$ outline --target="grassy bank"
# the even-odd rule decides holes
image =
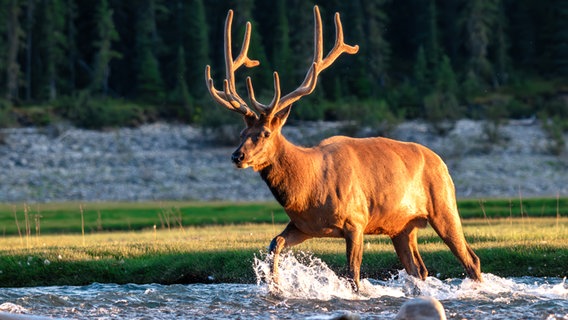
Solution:
[[[181,226],[195,226],[261,223],[286,223],[288,218],[283,209],[276,202],[244,203],[210,203],[188,202],[145,202],[143,203],[108,203],[18,204],[0,204],[0,234],[5,236],[29,233],[52,234],[80,233],[83,231],[89,233],[105,231],[127,231],[151,229],[155,226],[159,229],[169,229]],[[568,216],[568,198],[545,198],[541,199],[516,199],[462,200],[458,202],[460,214],[463,219],[480,218],[548,217]]]
[[[255,282],[252,267],[253,259],[265,250],[272,237],[285,227],[283,223],[255,224],[204,226],[176,226],[138,231],[108,232],[89,232],[85,234],[57,235],[38,234],[5,236],[0,239],[0,286],[78,285],[96,282],[131,283]],[[558,216],[551,218],[519,217],[513,218],[464,219],[464,230],[469,241],[481,259],[483,272],[504,276],[547,276],[564,277],[568,275],[568,218]],[[463,277],[462,267],[432,230],[428,228],[419,232],[419,247],[430,273],[441,278],[452,277]],[[366,236],[362,270],[363,276],[375,278],[386,277],[402,268],[396,257],[390,240],[384,236]],[[345,243],[339,239],[312,239],[294,248],[296,250],[309,251],[326,262],[336,272],[343,272],[345,265]]]

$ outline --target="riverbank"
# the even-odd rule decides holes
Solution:
[[[95,282],[124,284],[129,283],[159,283],[163,284],[182,283],[254,283],[256,278],[253,268],[254,259],[265,259],[267,246],[274,235],[284,228],[285,224],[251,224],[238,226],[172,227],[168,229],[124,232],[94,232],[86,234],[13,236],[0,238],[0,287],[63,285],[83,285]],[[567,277],[566,263],[568,256],[568,217],[550,218],[474,219],[463,220],[464,232],[470,244],[482,262],[482,271],[504,277],[516,276]],[[418,233],[419,249],[430,274],[440,279],[464,277],[464,270],[458,261],[430,227]],[[366,236],[361,273],[364,278],[385,279],[397,274],[402,267],[395,253],[390,238],[383,236]],[[338,274],[344,274],[346,262],[344,241],[340,239],[310,239],[292,249],[296,256],[303,262],[301,252],[307,252],[323,261]]]
[[[210,201],[259,201],[272,200],[272,196],[260,177],[251,170],[236,170],[229,160],[235,144],[224,146],[218,145],[219,133],[211,134],[196,127],[159,123],[133,128],[125,128],[102,131],[83,130],[62,125],[44,128],[0,129],[0,202],[119,201],[189,200]],[[440,154],[447,163],[453,178],[459,198],[503,198],[568,196],[568,157],[551,155],[549,140],[537,121],[511,122],[502,125],[499,130],[499,139],[491,141],[486,137],[485,122],[462,120],[444,137],[433,134],[425,123],[407,122],[396,127],[389,135],[397,139],[422,143]],[[335,134],[340,134],[352,129],[344,123],[298,123],[284,127],[284,134],[295,143],[309,145]],[[374,135],[371,129],[356,132],[361,136]]]

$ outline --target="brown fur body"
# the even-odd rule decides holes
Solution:
[[[391,237],[398,256],[409,274],[424,279],[428,273],[418,251],[416,229],[430,224],[464,266],[468,277],[481,281],[480,261],[464,238],[456,203],[454,186],[446,166],[438,155],[421,145],[382,138],[359,139],[337,136],[324,140],[314,148],[304,148],[293,145],[280,132],[289,115],[292,104],[315,89],[319,73],[331,65],[342,53],[355,54],[359,47],[345,44],[339,13],[335,14],[336,38],[334,47],[324,58],[321,16],[316,5],[314,9],[314,58],[303,82],[298,88],[285,96],[281,96],[278,73],[274,73],[274,97],[269,105],[260,104],[255,98],[251,79],[247,77],[247,88],[254,112],[236,92],[235,70],[242,66],[255,67],[260,63],[247,57],[252,26],[247,22],[242,48],[237,58],[232,58],[231,27],[233,12],[229,11],[225,26],[225,52],[226,76],[222,91],[214,88],[210,67],[206,66],[205,77],[209,92],[220,105],[243,116],[246,126],[241,135],[241,143],[231,158],[238,168],[251,167],[260,173],[277,200],[291,219],[285,230],[272,240],[270,250],[274,255],[272,273],[277,283],[279,254],[284,249],[314,237],[336,237],[345,239],[349,272],[357,288],[359,284],[364,234],[384,234]]]
[[[385,234],[391,238],[401,261],[409,274],[424,279],[428,273],[418,251],[416,237],[416,228],[425,227],[428,221],[462,263],[471,279],[481,280],[479,260],[465,241],[456,205],[454,187],[446,166],[439,156],[421,145],[382,138],[372,138],[358,139],[338,136],[327,139],[314,148],[303,148],[293,145],[280,134],[273,156],[261,168],[257,168],[277,200],[284,208],[291,221],[285,230],[272,241],[271,250],[277,254],[285,247],[292,246],[314,237],[334,237],[346,239],[349,270],[357,285],[362,257],[363,234]]]

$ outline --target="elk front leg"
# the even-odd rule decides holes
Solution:
[[[354,230],[348,232],[345,237],[346,243],[346,251],[348,267],[349,276],[353,282],[354,290],[358,291],[360,283],[360,267],[362,262],[363,248],[363,232],[360,230]]]
[[[391,238],[397,254],[407,273],[412,276],[425,280],[428,275],[428,271],[418,251],[417,238],[417,229],[413,227],[409,227],[398,235]]]
[[[301,243],[312,237],[300,231],[291,221],[282,232],[271,241],[269,248],[269,252],[273,253],[272,274],[273,282],[277,284],[279,283],[279,274],[278,270],[279,256],[282,250],[286,247],[290,247]]]

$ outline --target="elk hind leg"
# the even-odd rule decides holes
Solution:
[[[482,281],[480,262],[480,260],[466,241],[457,209],[453,210],[448,208],[441,212],[436,212],[436,214],[429,217],[430,224],[436,232],[459,260],[465,269],[467,276],[472,279],[478,281]]]
[[[407,273],[412,276],[425,280],[428,275],[428,271],[422,259],[418,250],[417,239],[417,229],[413,226],[409,226],[399,234],[391,238],[397,254]]]
[[[293,246],[301,243],[312,237],[300,231],[291,221],[282,232],[271,241],[269,248],[269,252],[273,254],[273,258],[271,270],[272,274],[272,280],[275,284],[279,284],[279,274],[278,270],[279,258],[281,252],[284,248]]]

